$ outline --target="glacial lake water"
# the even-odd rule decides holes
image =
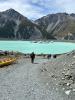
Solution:
[[[43,42],[39,41],[38,42],[32,41],[0,41],[0,50],[4,50],[13,51],[11,50],[16,51],[18,51],[24,53],[28,53],[35,52],[37,54],[60,54],[69,52],[73,50],[75,50],[75,43],[63,42],[54,42],[52,41],[48,42],[50,41],[45,42],[41,41]]]

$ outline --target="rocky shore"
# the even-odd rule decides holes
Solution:
[[[51,59],[48,63],[44,63],[42,67],[41,68],[41,72],[44,76],[45,80],[49,80],[47,81],[51,80],[51,83],[52,81],[55,86],[59,88],[59,86],[61,90],[62,89],[65,94],[71,96],[71,99],[69,100],[74,100],[74,97],[73,97],[75,94],[75,52],[73,52],[66,54],[62,55],[55,59]]]
[[[75,100],[75,53],[73,50],[73,52],[66,54],[61,55],[54,58],[53,57],[49,59],[45,58],[42,56],[36,56],[34,64],[31,63],[30,58],[25,56],[25,55],[20,56],[18,60],[13,64],[5,67],[4,68],[0,68],[0,100]]]

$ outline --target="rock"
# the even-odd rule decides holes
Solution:
[[[74,65],[75,64],[75,60],[73,63],[72,61],[72,65]]]
[[[66,64],[67,63],[62,64],[65,66]]]
[[[72,75],[65,75],[65,79],[69,80],[72,79]]]
[[[62,72],[62,74],[65,74],[65,72]]]
[[[45,72],[43,71],[45,70],[41,69],[40,68],[41,72]]]
[[[68,66],[71,67],[70,63]]]
[[[64,68],[64,71],[68,70]]]
[[[68,70],[65,74],[65,76],[70,75],[70,71]]]
[[[73,92],[75,92],[75,89],[73,89]]]
[[[72,57],[75,58],[75,56]]]
[[[65,78],[62,78],[62,80],[65,80]]]
[[[66,94],[69,95],[71,91],[72,90],[69,90],[65,91]]]
[[[68,83],[67,82],[67,86],[70,86],[72,84]]]
[[[47,71],[46,67],[45,69],[44,67],[44,71]]]
[[[54,78],[58,78],[53,74],[51,77]]]
[[[60,82],[59,85],[64,86],[66,86],[67,83],[65,82]]]

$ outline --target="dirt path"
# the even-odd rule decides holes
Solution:
[[[68,99],[70,98],[64,94],[66,93],[64,93],[53,84],[51,80],[50,81],[45,80],[41,72],[41,68],[42,64],[45,64],[47,60],[41,59],[36,59],[34,64],[31,64],[29,59],[27,59],[21,58],[23,59],[19,60],[17,64],[13,64],[12,66],[10,65],[9,67],[1,68],[0,71],[0,100],[70,100],[72,99]],[[46,74],[45,72],[44,74]]]

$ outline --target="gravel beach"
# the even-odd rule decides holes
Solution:
[[[53,58],[49,59],[41,57],[36,57],[35,60],[34,64],[31,63],[30,58],[26,58],[25,56],[21,56],[17,61],[17,62],[11,65],[7,66],[3,67],[5,68],[0,68],[0,100],[75,100],[75,53],[73,52],[71,53],[62,55],[57,57],[58,58]]]

